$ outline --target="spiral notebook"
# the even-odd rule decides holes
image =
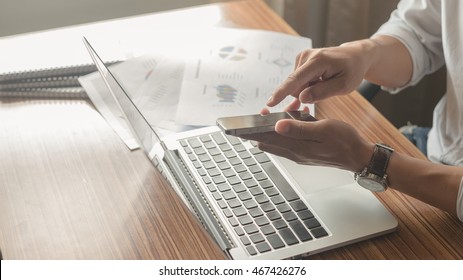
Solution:
[[[77,79],[84,75],[97,71],[95,65],[89,64],[84,65],[77,65],[73,66],[33,70],[17,72],[13,72],[0,74],[0,98],[44,98],[48,99],[52,98],[63,99],[84,99],[89,98]],[[118,61],[105,63],[109,66],[118,62]]]

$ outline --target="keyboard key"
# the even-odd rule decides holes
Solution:
[[[228,183],[232,185],[234,185],[242,182],[241,181],[237,176],[232,176],[228,178],[227,179]]]
[[[213,142],[211,141],[207,141],[209,142],[203,142],[204,145],[206,149],[213,149],[217,147],[217,145]]]
[[[250,255],[256,255],[257,253],[256,249],[251,245],[249,246],[247,246],[246,249]]]
[[[235,171],[238,173],[244,172],[248,170],[247,169],[240,161],[240,163],[234,166]]]
[[[287,221],[290,222],[288,221],[293,221],[298,219],[295,213],[293,212],[287,212],[283,214],[283,218]]]
[[[206,150],[201,146],[199,147],[198,147],[193,150],[196,155],[201,155],[206,153]]]
[[[236,145],[234,145],[234,150],[238,152],[239,153],[247,150],[246,149],[246,148],[240,143]]]
[[[204,143],[209,142],[211,142],[211,139],[209,135],[207,134],[203,135],[202,134],[199,138],[200,141]]]
[[[254,218],[259,217],[264,215],[262,214],[264,214],[260,208],[254,208],[249,210],[249,214]]]
[[[275,228],[278,229],[286,228],[287,226],[286,222],[285,221],[281,219],[276,219],[278,220],[274,220],[272,223]]]
[[[321,226],[319,222],[315,219],[317,218],[311,218],[303,221],[307,228],[311,229],[314,228]]]
[[[279,193],[278,189],[274,187],[272,187],[264,189],[266,194],[270,197],[274,196],[279,195]]]
[[[253,188],[249,188],[249,192],[250,191],[252,195],[256,196],[262,194],[263,192],[261,188],[259,187],[251,187]]]
[[[243,158],[243,163],[247,166],[249,167],[254,166],[256,166],[257,162],[252,158],[245,158],[244,160]]]
[[[227,162],[222,162],[217,165],[220,170],[227,170],[231,168],[230,164]]]
[[[286,228],[279,230],[279,233],[282,238],[287,245],[291,245],[299,243],[298,239],[296,237],[289,228]]]
[[[254,174],[255,179],[258,181],[260,181],[267,180],[268,178],[266,174],[262,172],[257,172],[259,173]]]
[[[214,184],[210,183],[206,185],[208,186],[207,187],[210,192],[214,192],[218,190],[217,189]]]
[[[253,200],[248,200],[244,202],[243,201],[243,206],[244,204],[245,208],[250,209],[257,207],[259,205]]]
[[[258,226],[262,226],[267,225],[270,223],[268,219],[266,218],[268,217],[263,216],[261,217],[259,217],[255,219],[255,221]]]
[[[233,218],[229,218],[228,220],[230,224],[234,227],[238,226],[239,224],[236,218],[232,217]]]
[[[264,181],[260,181],[259,183],[261,187],[265,189],[266,188],[272,187],[273,185],[273,183],[269,180],[262,180]]]
[[[212,168],[208,170],[207,169],[207,173],[210,175],[208,176],[214,177],[220,175],[221,175],[221,173],[218,169],[214,167],[215,168]]]
[[[296,220],[289,223],[289,225],[293,230],[301,241],[306,241],[311,240],[313,239],[309,232],[306,229],[302,224],[300,221]]]
[[[255,155],[255,159],[260,163],[263,164],[261,163],[266,163],[270,162],[270,160],[268,156],[264,153],[259,154]]]
[[[239,176],[243,181],[248,180],[254,177],[247,171],[245,171],[240,173],[239,172]]]
[[[220,155],[221,153],[218,148],[214,147],[216,148],[212,148],[208,150],[209,154],[212,156]]]
[[[234,176],[235,176],[235,172],[231,169],[225,169],[227,170],[223,170],[223,175],[227,178]]]
[[[252,218],[248,215],[244,215],[238,218],[238,219],[241,225],[247,225],[253,223],[253,222]]]
[[[216,155],[212,157],[213,159],[216,163],[220,163],[226,161],[226,160],[224,156],[220,154],[221,155]]]
[[[263,242],[261,243],[260,243],[256,245],[256,249],[261,253],[263,253],[271,250],[271,249],[267,242]]]
[[[241,183],[237,183],[239,184],[235,184],[231,187],[233,188],[235,192],[240,193],[245,191],[248,189]]]
[[[227,201],[228,205],[232,208],[235,208],[241,206],[241,202],[237,199],[232,199]]]
[[[240,227],[235,227],[234,229],[236,233],[238,236],[242,236],[246,234],[245,233],[244,230]]]
[[[221,193],[215,192],[212,194],[215,200],[221,200],[222,198],[220,194]]]
[[[297,200],[299,197],[292,187],[289,184],[285,178],[281,175],[280,171],[276,168],[274,164],[270,162],[266,162],[268,163],[263,163],[261,166],[266,172],[274,183],[276,187],[280,190],[281,194],[285,197],[287,201],[290,201]]]
[[[245,226],[244,229],[245,232],[250,235],[251,234],[255,233],[259,231],[256,225],[255,224],[252,224]]]
[[[196,148],[200,147],[202,146],[199,140],[195,138],[190,138],[192,139],[188,139],[188,142],[193,149]]]
[[[304,210],[297,213],[297,215],[298,215],[300,219],[304,220],[309,219],[314,217],[314,216],[311,212],[310,210]]]
[[[270,225],[265,225],[267,226],[263,226],[261,229],[262,233],[265,235],[267,235],[275,233],[275,232],[274,228]]]
[[[231,189],[229,185],[230,184],[223,183],[222,184],[218,184],[217,187],[217,189],[221,192],[229,191]]]
[[[225,201],[223,200],[218,200],[217,203],[221,209],[226,209],[227,207],[227,205]]]
[[[256,202],[260,204],[268,202],[269,200],[266,195],[262,194],[255,197]]]
[[[275,210],[275,208],[272,203],[265,203],[261,205],[262,210],[265,212],[269,212]]]
[[[223,193],[222,194],[223,198],[226,200],[227,200],[231,199],[236,198],[236,194],[233,191],[229,190],[231,191],[227,191]]]
[[[280,195],[275,196],[271,197],[271,201],[276,205],[281,204],[285,202],[285,199]]]
[[[219,146],[220,150],[224,151],[222,152],[232,151],[232,150],[231,146],[227,143],[225,143],[220,145]],[[234,155],[234,152],[233,153]]]
[[[316,228],[315,228],[311,230],[311,232],[315,238],[320,238],[328,235],[328,234],[324,228],[320,227]]]
[[[254,147],[249,150],[253,155],[256,155],[262,153],[264,152],[259,149],[255,147]]]
[[[247,210],[243,207],[239,207],[232,210],[232,211],[237,217],[247,214]]]
[[[244,185],[245,183],[246,187],[250,188],[254,187],[258,185],[256,181],[254,179],[251,179],[244,181]]]
[[[291,209],[288,204],[284,203],[285,204],[280,204],[276,206],[277,208],[280,212],[281,213],[283,213],[291,211]]]
[[[236,157],[236,153],[233,151],[231,150],[229,151],[224,152],[225,157],[229,159],[230,159],[234,158],[236,162],[237,159],[239,163],[241,161],[237,158]]]
[[[212,137],[217,144],[219,145],[227,143],[227,141],[226,141],[224,136],[219,132],[217,133],[212,134]]]
[[[255,244],[261,242],[263,242],[265,239],[262,234],[258,233],[257,233],[255,234],[254,234],[250,236],[249,237],[251,241]]]
[[[232,157],[234,158],[229,158],[229,163],[234,166],[241,164],[241,160],[238,158],[236,157]]]
[[[202,162],[210,161],[211,159],[211,157],[207,154],[202,154],[198,156],[198,159]]]
[[[238,196],[241,201],[245,201],[251,199],[252,197],[250,193],[246,191],[244,192],[245,191],[241,192],[238,195]]]
[[[248,237],[246,236],[242,236],[240,239],[243,245],[247,246],[251,244],[251,243]]]
[[[295,200],[297,201],[290,202],[290,206],[297,212],[304,210],[307,210],[308,209],[304,202],[301,200]]]
[[[232,211],[229,209],[224,209],[223,211],[224,215],[228,218],[232,217],[233,215]]]
[[[285,245],[281,239],[277,234],[273,234],[267,237],[267,241],[269,242],[273,249],[278,249],[284,247],[285,247]]]
[[[272,221],[276,220],[281,218],[281,216],[279,212],[275,211],[270,211],[272,212],[267,213],[267,217]]]
[[[228,140],[229,140],[232,145],[237,145],[241,144],[241,143],[240,139],[234,136],[229,135],[225,135]]]
[[[215,166],[216,166],[214,162],[210,161],[207,161],[203,163],[204,168],[209,169],[215,168]]]
[[[257,173],[262,172],[262,170],[259,166],[255,165],[249,167],[249,171],[254,174]]]
[[[240,158],[244,160],[245,159],[247,159],[252,158],[251,154],[247,151],[241,151],[243,152],[239,152],[238,155]]]

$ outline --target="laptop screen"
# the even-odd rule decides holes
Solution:
[[[101,76],[120,108],[129,124],[135,137],[143,149],[144,149],[148,155],[157,142],[161,141],[158,136],[141,112],[127,93],[123,86],[115,77],[106,66],[99,56],[87,40],[83,38],[84,43]]]

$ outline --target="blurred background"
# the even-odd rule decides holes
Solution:
[[[0,37],[77,24],[155,12],[159,12],[200,5],[224,1],[216,0],[67,0],[0,0]],[[380,25],[388,19],[390,13],[396,6],[399,0],[265,0],[265,2],[281,16],[301,35],[312,38],[314,47],[335,46],[347,41],[365,38],[374,33]],[[410,122],[422,126],[430,126],[432,119],[432,109],[445,91],[445,68],[425,78],[422,82],[395,95],[380,92],[370,101],[380,111],[398,128]]]

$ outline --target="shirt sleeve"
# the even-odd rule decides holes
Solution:
[[[391,93],[395,93],[411,85],[415,85],[426,75],[438,70],[444,63],[444,57],[442,43],[441,6],[441,1],[425,0],[403,0],[399,2],[396,10],[392,12],[389,20],[379,28],[379,30],[372,36],[385,35],[396,38],[404,44],[408,50],[412,58],[413,64],[413,72],[411,80],[401,88],[383,88]]]
[[[460,185],[460,187],[457,198],[456,211],[459,219],[463,222],[463,176]]]

